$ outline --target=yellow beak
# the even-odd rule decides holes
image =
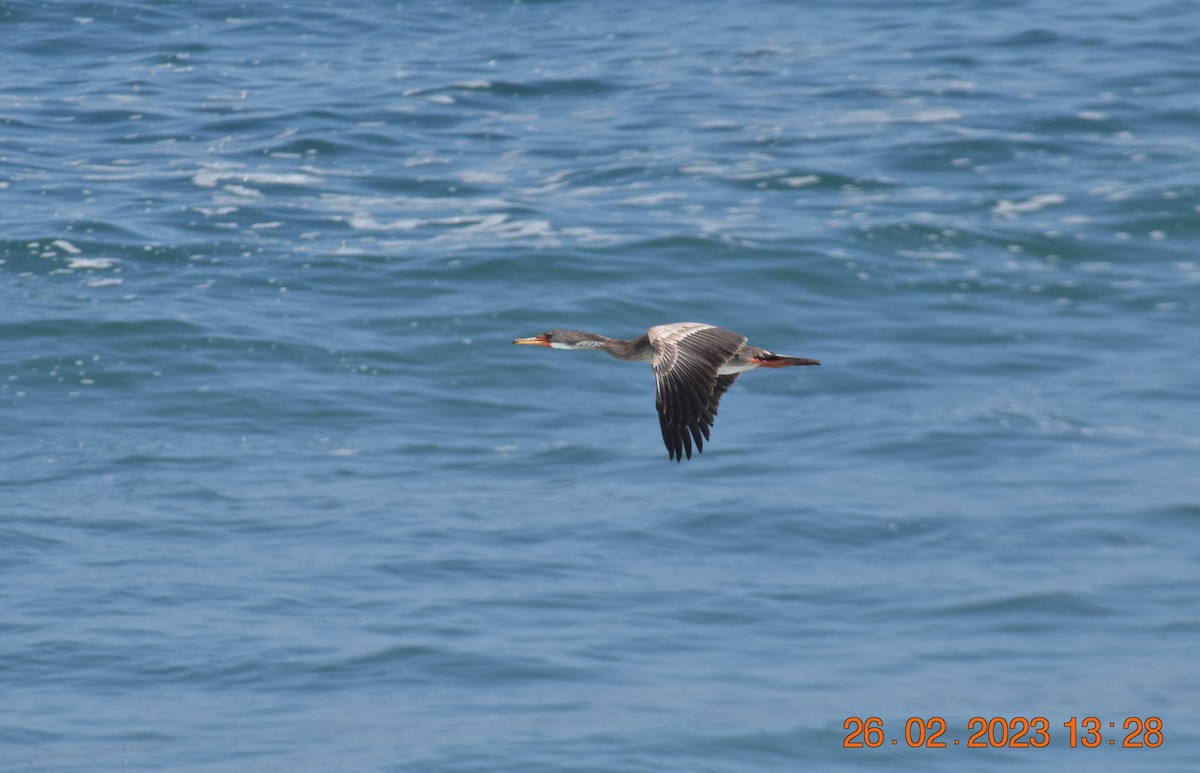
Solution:
[[[549,346],[548,341],[541,335],[532,337],[515,339],[513,341],[514,344]]]

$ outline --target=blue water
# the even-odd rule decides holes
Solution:
[[[1186,2],[791,2],[85,3],[0,4],[0,770],[500,771],[1193,770],[1200,747],[1200,254],[1200,9]],[[688,319],[722,324],[777,352],[822,359],[822,367],[747,373],[726,396],[705,453],[673,465],[659,439],[650,369],[592,353],[513,347],[510,340],[559,326],[634,337],[650,325]],[[1047,717],[1046,748],[967,749],[973,717]],[[891,745],[911,717],[945,717],[944,750]],[[847,718],[876,716],[887,731],[882,748],[843,749]],[[1155,717],[1165,728],[1158,748],[1121,749],[1124,719]],[[1100,749],[1070,748],[1064,721],[1093,715],[1104,725]]]

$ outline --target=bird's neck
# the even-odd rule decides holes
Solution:
[[[648,336],[644,335],[640,338],[631,340],[611,338],[597,334],[591,334],[588,339],[577,342],[573,348],[601,350],[618,359],[630,361],[649,361],[653,359],[654,352],[649,342]]]

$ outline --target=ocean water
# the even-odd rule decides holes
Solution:
[[[1200,747],[1200,91],[1200,9],[1169,1],[660,2],[59,2],[0,3],[0,694],[0,771],[482,771],[1193,770]],[[510,340],[559,326],[633,337],[651,325],[687,319],[722,324],[777,352],[822,359],[822,367],[747,373],[726,396],[709,445],[689,462],[671,464],[659,438],[650,369],[591,353],[513,347]],[[992,745],[1036,716],[1047,719],[1042,748],[969,748],[973,717],[1001,718]],[[946,748],[909,748],[907,718],[944,718]],[[846,748],[856,725],[875,716],[885,732],[876,748]],[[1071,718],[1096,717],[1097,749],[1069,742]]]

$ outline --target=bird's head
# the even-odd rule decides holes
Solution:
[[[595,343],[600,337],[593,334],[567,330],[555,329],[544,332],[532,337],[514,339],[513,344],[536,345],[553,348],[566,349],[595,348]],[[587,342],[591,342],[590,347]]]

